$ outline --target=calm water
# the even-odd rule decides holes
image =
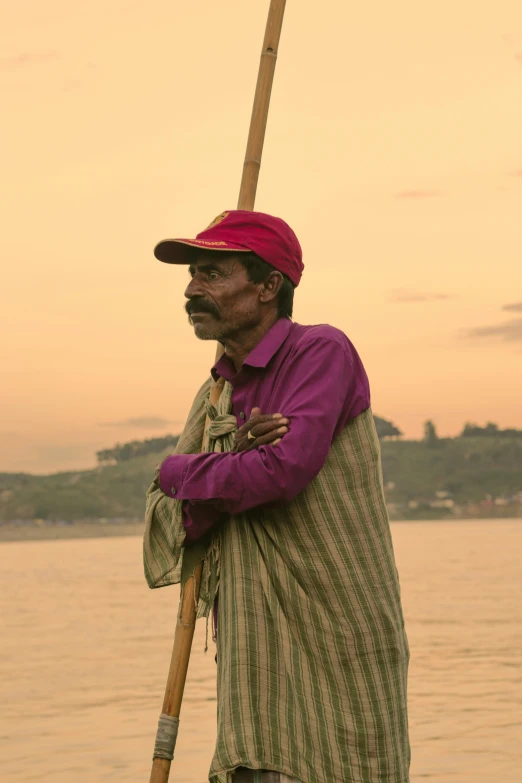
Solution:
[[[174,587],[149,592],[141,573],[141,540],[136,538],[0,543],[1,605],[0,678],[2,691],[0,715],[0,778],[1,782],[98,783],[105,781],[148,782],[152,748],[168,665],[178,593]],[[410,686],[410,717],[413,752],[412,781],[431,780],[441,783],[519,783],[522,779],[522,602],[521,597],[522,521],[484,521],[476,522],[395,523],[392,528],[400,574],[412,656]],[[213,749],[215,714],[215,668],[213,652],[203,654],[204,626],[199,621],[171,780],[177,783],[204,783]]]

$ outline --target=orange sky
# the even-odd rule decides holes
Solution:
[[[123,441],[177,431],[212,361],[214,345],[195,341],[182,307],[187,271],[158,263],[151,254],[155,242],[166,236],[191,236],[223,210],[235,207],[268,0],[132,1],[21,0],[4,6],[0,58],[2,118],[1,346],[0,470],[42,472],[93,466],[95,450]],[[419,437],[424,419],[432,417],[443,435],[456,434],[466,419],[522,428],[522,5],[520,0],[365,3],[288,0],[256,208],[286,218],[302,241],[306,270],[296,297],[295,319],[302,323],[328,322],[344,330],[358,347],[371,379],[374,411],[395,421],[409,437]]]

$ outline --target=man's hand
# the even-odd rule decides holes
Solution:
[[[234,451],[239,452],[249,450],[264,445],[276,445],[288,431],[289,420],[285,418],[279,413],[268,415],[262,415],[260,408],[253,408],[249,420],[234,434]],[[247,436],[251,433],[250,438]]]

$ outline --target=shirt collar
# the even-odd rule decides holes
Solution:
[[[265,368],[285,341],[290,331],[293,324],[290,318],[280,318],[275,323],[267,332],[247,356],[242,364],[258,368]],[[214,380],[221,376],[226,380],[230,381],[236,373],[235,369],[232,363],[224,353],[213,367],[211,371]]]

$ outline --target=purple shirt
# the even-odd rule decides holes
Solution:
[[[348,422],[370,407],[370,394],[367,376],[357,352],[344,333],[329,325],[303,326],[285,318],[277,321],[245,359],[239,373],[224,354],[212,369],[214,379],[221,376],[232,384],[232,409],[239,427],[249,418],[252,408],[259,407],[263,414],[280,413],[289,420],[289,431],[276,447],[269,445],[242,452],[206,453],[191,455],[173,455],[166,458],[160,469],[159,482],[164,494],[184,501],[184,523],[188,542],[198,539],[224,514],[237,514],[261,505],[289,502],[311,482],[323,467],[333,440]]]

